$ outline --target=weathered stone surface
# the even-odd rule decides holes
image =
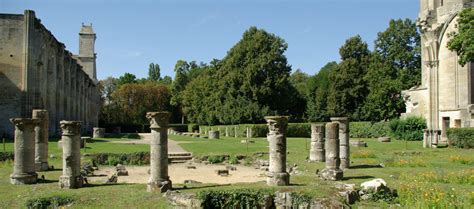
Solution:
[[[312,161],[320,162],[324,162],[325,160],[325,153],[324,144],[325,138],[324,140],[325,134],[325,129],[323,124],[311,124],[311,143],[309,160]]]
[[[48,111],[44,110],[34,109],[32,112],[32,118],[41,120],[40,121],[39,125],[35,127],[35,133],[36,131],[35,138],[35,163],[36,171],[46,171],[49,169],[48,160],[48,149],[49,127],[49,120]]]
[[[66,118],[76,119],[84,122],[82,132],[92,131],[92,127],[97,126],[100,104],[100,94],[95,76],[89,72],[95,71],[95,55],[92,38],[93,34],[80,34],[80,55],[76,56],[67,50],[64,44],[57,40],[36,16],[34,11],[27,10],[22,14],[1,14],[0,19],[0,31],[8,31],[8,35],[0,35],[1,52],[0,61],[0,96],[0,133],[5,133],[13,139],[14,127],[10,125],[7,119],[30,114],[34,108],[43,107],[48,110],[49,119],[48,130],[50,136],[61,136],[58,132],[59,121]]]
[[[119,164],[115,167],[117,176],[128,176],[128,172],[125,167],[124,165],[120,164]]]
[[[356,147],[367,147],[367,143],[363,141],[359,140],[356,140],[352,141],[351,139],[350,144],[351,146]]]
[[[152,137],[150,144],[150,177],[147,186],[147,191],[149,192],[158,191],[163,193],[172,188],[172,183],[168,175],[168,138],[167,131],[169,120],[171,114],[168,112],[148,112],[146,116],[150,122],[150,126]]]
[[[339,150],[340,160],[341,160],[340,169],[348,169],[350,166],[350,152],[349,125],[349,121],[347,117],[334,117],[330,119],[332,120],[330,121],[337,122],[339,125],[339,146],[340,146]]]
[[[81,137],[80,148],[84,148],[86,146],[87,142],[87,141],[91,141],[93,139],[90,137]]]
[[[325,144],[326,154],[325,159],[326,157],[326,167],[319,174],[322,179],[334,181],[338,180],[342,180],[343,176],[343,172],[340,168],[339,147],[339,124],[335,122],[326,124],[326,139]]]
[[[66,188],[70,189],[82,187],[83,183],[83,179],[81,175],[81,165],[80,158],[81,160],[80,151],[80,144],[81,138],[80,134],[81,126],[81,122],[77,121],[61,121],[60,123],[62,131],[63,159],[63,172],[59,179],[59,184],[60,188]]]
[[[289,185],[289,180],[290,176],[286,170],[286,135],[288,120],[288,118],[283,116],[269,116],[265,117],[269,130],[267,135],[267,139],[269,142],[269,171],[267,174],[267,185],[272,186],[280,186]]]
[[[220,132],[218,131],[210,131],[208,132],[209,136],[209,139],[220,139]]]
[[[118,180],[118,175],[115,173],[105,181],[105,184],[116,184]]]
[[[105,128],[94,127],[93,130],[93,138],[104,138],[105,136],[105,130],[106,132]]]
[[[380,142],[391,142],[391,138],[389,137],[379,137],[378,140]]]
[[[383,179],[379,178],[378,178],[376,179],[375,179],[361,183],[360,187],[361,185],[362,190],[371,190],[378,191],[386,187],[387,185],[387,184]]]
[[[40,119],[14,118],[10,119],[11,123],[15,126],[15,135],[14,152],[14,165],[13,172],[10,177],[11,183],[14,184],[35,184],[37,181],[37,176],[35,165],[35,127],[40,124]]]

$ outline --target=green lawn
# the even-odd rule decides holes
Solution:
[[[411,142],[393,141],[389,143],[381,143],[374,139],[364,139],[368,144],[367,148],[351,148],[352,164],[353,168],[344,172],[344,183],[353,183],[357,184],[375,178],[382,178],[386,180],[389,187],[398,189],[400,196],[397,201],[411,207],[452,207],[456,205],[468,208],[474,206],[474,150],[468,150],[447,148],[437,149],[423,149],[420,142]],[[23,207],[27,199],[52,195],[60,193],[73,196],[77,199],[71,207],[84,208],[138,208],[161,208],[166,207],[167,203],[160,194],[150,194],[146,192],[146,186],[138,184],[122,185],[96,185],[74,190],[58,190],[57,180],[61,171],[40,172],[39,176],[44,175],[48,182],[34,185],[17,186],[9,184],[9,176],[12,171],[12,162],[0,162],[0,208],[16,208]],[[333,195],[334,191],[330,182],[320,181],[314,174],[316,170],[324,168],[324,163],[310,163],[306,161],[309,150],[309,139],[297,138],[288,138],[288,163],[297,165],[302,174],[291,178],[291,186],[271,189],[279,189],[287,191],[301,191],[319,197],[325,197]],[[255,143],[245,144],[239,143],[243,138],[238,139],[225,137],[219,140],[213,140],[180,136],[170,136],[170,139],[182,142],[181,146],[196,156],[224,154],[253,156],[254,152],[268,152],[268,144],[265,138],[254,139]],[[149,145],[116,144],[110,141],[129,139],[102,139],[97,142],[87,144],[86,153],[106,152],[111,153],[121,153],[143,151],[149,151]],[[262,183],[225,186],[200,185],[181,191],[188,192],[193,192],[205,189],[268,188]],[[61,152],[57,147],[57,142],[53,141],[49,144],[49,152],[57,157],[49,162],[57,168],[61,168]],[[362,202],[354,205],[364,207],[385,204],[369,202]],[[8,142],[6,146],[7,151],[11,151],[14,143]],[[179,189],[183,185],[174,185]],[[377,165],[384,164],[383,168]]]

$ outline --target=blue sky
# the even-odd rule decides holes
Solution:
[[[35,10],[37,16],[56,37],[60,41],[66,44],[68,50],[74,53],[78,52],[78,33],[82,23],[92,23],[97,35],[96,47],[98,75],[100,80],[108,76],[118,77],[127,71],[141,77],[146,77],[149,63],[159,63],[163,75],[173,76],[174,65],[178,59],[208,63],[213,58],[222,59],[233,45],[239,41],[244,31],[253,26],[264,29],[285,39],[289,46],[286,54],[289,64],[295,69],[299,68],[313,76],[326,62],[339,60],[338,50],[347,38],[359,34],[372,47],[378,32],[385,30],[390,19],[407,18],[415,20],[419,9],[419,0],[260,0],[128,0],[0,0],[0,13],[22,13],[26,9]]]

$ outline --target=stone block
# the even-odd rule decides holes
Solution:
[[[378,140],[380,142],[391,142],[391,138],[389,137],[379,137]]]
[[[350,141],[350,145],[354,147],[367,147],[367,143],[363,141],[359,141],[361,140],[357,141]]]
[[[216,170],[216,174],[220,176],[228,176],[229,174],[229,170],[225,169],[218,169],[220,170]]]

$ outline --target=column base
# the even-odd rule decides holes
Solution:
[[[341,158],[340,168],[341,170],[348,169],[349,169],[350,165],[350,160],[348,159]]]
[[[47,171],[49,170],[49,166],[48,162],[39,162],[35,163],[36,172],[37,171]]]
[[[339,169],[323,169],[319,174],[322,179],[325,180],[335,181],[342,180],[343,176],[343,171]]]
[[[271,172],[267,173],[267,185],[272,186],[284,186],[289,185],[289,180],[290,176],[289,174],[285,172],[286,173],[274,173]]]
[[[161,193],[163,193],[167,191],[172,189],[172,184],[171,180],[166,180],[164,181],[158,181],[148,182],[147,185],[147,192],[153,192],[158,191]]]
[[[11,184],[17,185],[30,184],[36,184],[37,182],[37,177],[38,177],[37,173],[26,173],[24,174],[13,174],[10,176]]]
[[[325,152],[323,151],[314,151],[316,152],[311,152],[310,154],[309,161],[312,162],[325,162]]]
[[[77,177],[69,176],[60,176],[59,180],[59,184],[60,188],[73,189],[77,188],[81,188],[83,185],[83,177],[81,176],[75,176]]]

